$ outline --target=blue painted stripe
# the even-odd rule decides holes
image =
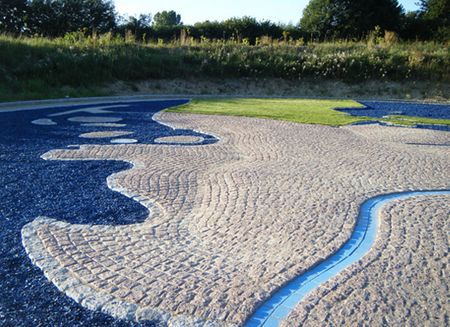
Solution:
[[[344,269],[361,259],[371,248],[375,242],[378,230],[379,222],[379,214],[382,207],[387,203],[394,200],[402,200],[416,196],[445,195],[450,194],[450,190],[439,190],[435,191],[413,191],[376,196],[366,201],[362,204],[355,228],[349,240],[334,254],[319,264],[311,268],[303,274],[298,276],[281,288],[268,300],[260,306],[244,325],[248,327],[257,327],[262,326],[266,327],[279,326],[282,320],[288,316],[307,294],[337,275]]]

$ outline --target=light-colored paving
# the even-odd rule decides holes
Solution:
[[[348,130],[369,140],[384,143],[407,145],[411,145],[415,146],[419,145],[430,146],[442,146],[446,145],[450,148],[449,132],[435,132],[434,130],[413,128],[397,127],[398,128],[392,127],[388,128],[375,124],[371,125],[358,125],[341,127]],[[420,151],[424,151],[423,147]]]
[[[171,125],[205,131],[220,136],[219,143],[201,146],[133,145],[85,146],[75,150],[54,150],[44,155],[47,160],[112,159],[133,162],[135,168],[108,177],[110,187],[135,199],[151,209],[151,215],[144,223],[126,226],[102,226],[72,225],[42,217],[23,228],[23,243],[31,258],[60,289],[86,307],[102,310],[117,317],[132,319],[150,319],[181,324],[202,324],[206,321],[229,325],[241,325],[263,300],[283,284],[337,250],[350,237],[361,202],[377,194],[419,189],[448,188],[450,179],[450,153],[448,147],[408,145],[401,139],[386,142],[360,133],[363,129],[325,127],[259,119],[163,113],[158,118]],[[450,132],[428,131],[437,138],[450,141]],[[391,127],[382,127],[380,133]]]
[[[304,299],[311,293],[328,282],[334,279],[348,268],[358,262],[372,250],[378,234],[379,224],[382,209],[389,203],[396,201],[405,200],[409,198],[440,195],[450,195],[450,190],[435,190],[433,191],[408,191],[400,193],[392,193],[380,195],[369,199],[361,205],[358,219],[352,234],[348,241],[336,252],[304,273],[296,277],[288,283],[280,288],[275,294],[262,305],[255,312],[245,323],[245,327],[275,327],[280,326]]]
[[[359,262],[334,279],[315,291],[301,303],[285,322],[283,326],[426,326],[448,326],[449,309],[448,304],[449,293],[448,280],[448,236],[450,212],[450,196],[429,196],[393,202],[385,207],[380,218],[380,234],[372,251]]]

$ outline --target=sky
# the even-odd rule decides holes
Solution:
[[[303,10],[310,0],[188,0],[117,0],[113,0],[117,11],[122,15],[131,15],[135,16],[144,13],[153,15],[159,11],[168,10],[174,10],[181,15],[183,24],[193,24],[197,22],[208,20],[216,20],[220,21],[233,17],[251,16],[261,20],[269,20],[276,23],[290,23],[297,24],[301,17]],[[399,0],[399,3],[408,11],[419,9],[415,4],[419,0]]]

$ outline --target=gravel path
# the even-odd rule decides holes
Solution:
[[[44,154],[47,160],[113,159],[132,162],[135,168],[108,177],[109,186],[137,200],[150,209],[151,214],[144,223],[125,226],[72,225],[43,217],[25,226],[22,232],[24,245],[32,259],[60,289],[86,307],[100,310],[120,318],[154,320],[185,324],[203,323],[241,325],[256,308],[280,286],[337,250],[350,236],[360,205],[364,200],[377,194],[418,189],[448,188],[450,177],[450,153],[447,147],[408,145],[400,139],[387,142],[361,134],[361,128],[336,128],[248,118],[172,114],[164,113],[158,116],[164,123],[203,131],[219,136],[219,143],[196,147],[185,147],[165,145],[123,145],[83,146],[78,150],[55,150]],[[450,143],[450,132],[427,131],[436,137]]]

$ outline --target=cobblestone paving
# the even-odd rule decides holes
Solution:
[[[450,212],[450,196],[431,196],[393,202],[384,208],[381,218],[380,234],[374,247],[367,256],[340,275],[313,292],[285,321],[284,326],[355,326],[359,325],[370,326],[448,326],[449,313],[448,302],[449,293],[448,282],[448,227]]]
[[[387,128],[379,125],[355,125],[342,127],[372,141],[387,142],[392,145],[396,144],[417,146],[422,145],[432,148],[431,146],[448,146],[450,150],[450,140],[449,133],[436,133],[432,130],[412,128],[394,127]],[[425,150],[422,146],[421,151]],[[430,150],[434,152],[434,149]]]
[[[182,147],[167,145],[123,145],[83,146],[78,150],[53,150],[43,156],[48,160],[99,159],[124,160],[134,163],[133,169],[110,176],[107,183],[110,187],[135,199],[150,209],[151,214],[144,223],[125,226],[72,225],[47,218],[40,218],[25,226],[22,232],[24,245],[31,258],[57,287],[86,307],[101,310],[119,318],[156,320],[179,324],[203,323],[241,325],[262,301],[280,286],[338,249],[350,236],[360,205],[364,200],[377,194],[409,190],[447,188],[450,177],[450,154],[447,147],[426,147],[374,140],[346,128],[336,128],[248,118],[172,114],[164,113],[158,116],[164,123],[203,131],[219,136],[219,143],[196,147]],[[427,131],[438,138],[450,141],[450,132]]]

